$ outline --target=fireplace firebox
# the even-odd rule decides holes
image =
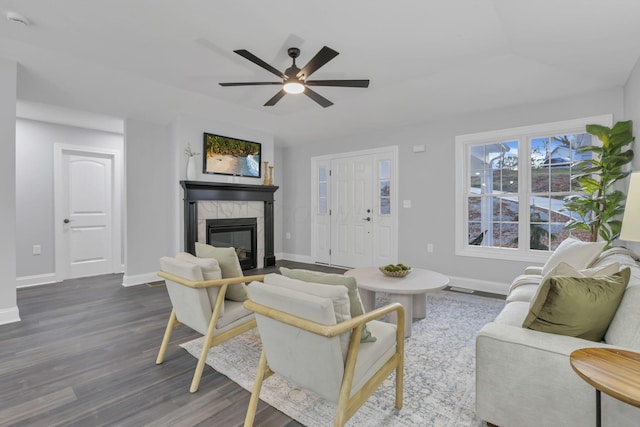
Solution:
[[[242,270],[257,268],[257,218],[233,218],[231,219],[206,219],[206,243],[216,247],[231,247],[235,248]]]

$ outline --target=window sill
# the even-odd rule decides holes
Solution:
[[[481,247],[467,247],[461,248],[456,248],[456,256],[461,256],[509,261],[517,261],[544,264],[550,256],[551,252],[532,251],[528,251],[520,249]]]

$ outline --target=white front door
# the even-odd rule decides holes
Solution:
[[[311,221],[311,249],[313,262],[348,267],[357,267],[375,265],[383,265],[397,262],[398,209],[397,158],[397,147],[385,147],[377,149],[312,158]]]
[[[355,267],[371,265],[372,259],[372,214],[373,210],[372,195],[373,170],[372,155],[364,155],[331,160],[331,264],[349,267]]]
[[[119,183],[115,165],[117,159],[109,153],[87,152],[61,149],[57,154],[56,175],[56,265],[59,279],[74,278],[117,272],[120,261],[116,255],[121,251],[113,244],[119,244],[120,239],[113,236],[120,233],[117,219],[114,215],[119,213],[115,208],[120,205],[115,196],[114,185]]]

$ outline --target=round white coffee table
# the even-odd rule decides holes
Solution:
[[[376,267],[361,267],[344,272],[345,276],[351,276],[356,278],[361,298],[366,312],[375,309],[375,292],[382,292],[387,293],[391,302],[399,302],[405,308],[405,337],[409,337],[411,333],[412,318],[423,319],[426,315],[426,294],[431,291],[442,289],[448,285],[449,278],[439,273],[429,270],[417,268],[413,268],[410,274],[402,278],[390,277],[385,275]],[[397,321],[394,313],[392,321]]]

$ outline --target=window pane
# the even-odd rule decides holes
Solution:
[[[390,204],[390,199],[385,197],[384,197],[380,199],[380,214],[383,215],[388,215],[391,213]]]
[[[530,225],[530,242],[529,247],[533,250],[549,250],[549,223],[538,223],[532,222]]]
[[[479,197],[469,197],[468,200],[469,222],[476,221],[481,221],[481,215],[480,211],[481,205]]]
[[[518,209],[519,209],[517,201],[514,201],[510,198],[500,198],[500,216],[499,220],[501,221],[518,222]]]
[[[468,244],[478,246],[482,245],[484,238],[484,236],[481,230],[482,230],[481,224],[477,222],[469,222],[468,237]]]
[[[390,177],[390,167],[391,165],[390,160],[381,160],[379,163],[379,179],[389,179]]]
[[[518,225],[513,223],[494,223],[492,229],[492,246],[497,247],[514,248],[518,248]]]
[[[322,182],[327,181],[327,168],[325,167],[321,167],[318,169],[318,173],[319,181]]]
[[[381,181],[380,184],[380,196],[383,197],[389,197],[390,195],[390,181]]]
[[[470,178],[470,192],[473,194],[479,194],[482,192],[483,184],[486,180],[485,175],[485,170],[475,170],[471,171]]]
[[[325,198],[319,198],[318,203],[318,213],[321,214],[326,214],[328,210],[327,207],[327,199]]]
[[[326,182],[322,182],[320,183],[319,184],[319,196],[322,197],[327,197],[327,184]]]

